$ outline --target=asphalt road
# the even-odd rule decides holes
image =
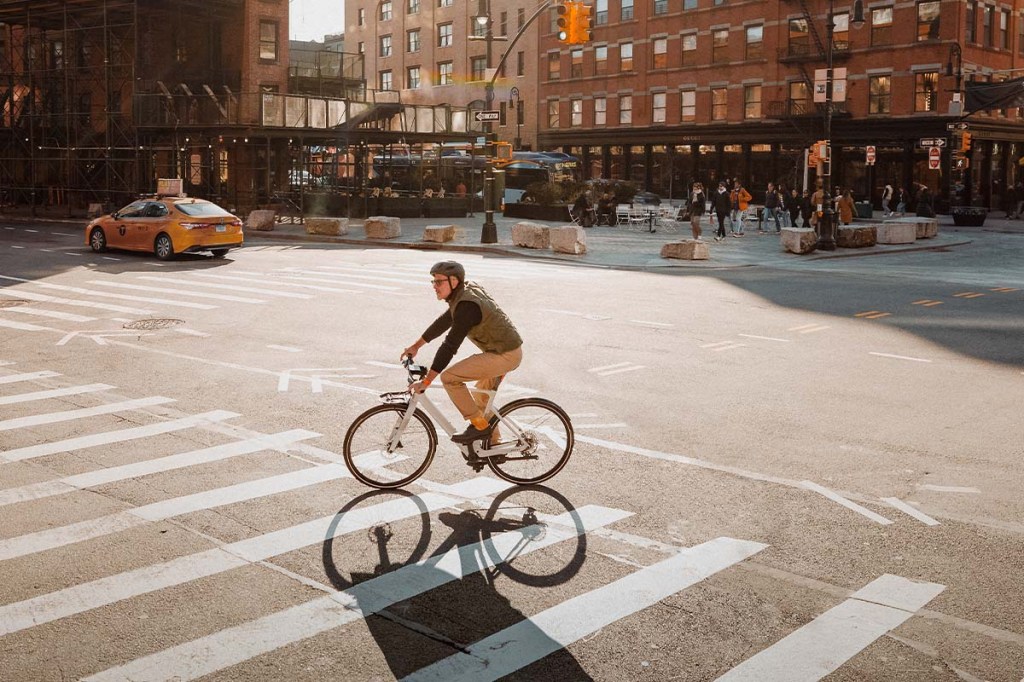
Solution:
[[[4,680],[113,679],[323,679],[716,680],[1021,680],[1024,675],[1024,502],[1020,462],[1024,452],[1024,236],[982,235],[962,249],[723,270],[640,272],[464,254],[457,256],[507,311],[526,339],[524,364],[502,386],[505,399],[538,394],[561,404],[572,418],[578,442],[568,467],[542,489],[519,489],[466,467],[442,433],[439,456],[423,479],[402,492],[372,493],[349,477],[340,457],[345,428],[383,392],[405,387],[398,356],[444,308],[432,295],[427,268],[444,253],[262,242],[218,260],[196,255],[163,264],[144,254],[91,254],[70,226],[11,225],[0,231],[0,674]]]

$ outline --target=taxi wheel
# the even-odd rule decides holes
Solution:
[[[154,245],[154,252],[157,258],[161,260],[169,260],[174,256],[174,252],[172,242],[168,235],[162,233],[156,237]]]
[[[224,258],[228,252],[228,249],[211,249],[211,253],[214,258]]]
[[[93,252],[104,252],[107,247],[107,241],[105,237],[105,234],[101,228],[96,228],[90,233],[89,242],[91,248]]]

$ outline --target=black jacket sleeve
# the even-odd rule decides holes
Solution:
[[[446,368],[457,351],[471,328],[479,324],[482,320],[482,313],[478,304],[471,301],[461,301],[456,307],[453,316],[446,313],[441,316],[447,319],[444,323],[439,317],[428,329],[427,334],[439,327],[439,331],[432,338],[428,339],[425,332],[424,340],[430,341],[451,326],[447,336],[438,349],[430,369],[439,373]]]

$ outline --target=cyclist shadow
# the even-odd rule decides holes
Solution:
[[[515,562],[515,558],[533,541],[543,540],[546,528],[529,506],[519,519],[506,517],[501,503],[524,488],[516,488],[499,495],[484,515],[475,510],[439,513],[438,519],[450,532],[429,557],[421,558],[431,532],[429,519],[418,542],[398,562],[379,545],[392,543],[394,529],[370,529],[366,536],[373,545],[378,565],[368,570],[347,570],[342,566],[351,553],[337,551],[329,533],[324,545],[324,567],[333,586],[352,595],[366,616],[365,624],[383,654],[393,675],[399,679],[457,654],[468,654],[471,658],[462,657],[463,672],[485,673],[490,662],[469,649],[474,643],[512,626],[520,628],[507,641],[488,648],[493,651],[523,640],[531,642],[529,648],[554,651],[511,675],[527,679],[592,680],[571,654],[541,630],[503,594],[497,579],[501,575],[530,588],[554,587],[576,576],[585,559],[586,536],[581,533],[565,542],[577,542],[569,562],[552,572],[537,574],[526,568],[542,564]],[[528,490],[551,497],[574,516],[574,508],[563,496],[539,485]],[[356,499],[347,506],[386,494],[416,498],[405,491],[375,491]],[[515,590],[516,600],[533,600],[544,595]],[[503,557],[491,540],[501,535],[503,548],[511,547]],[[395,602],[394,594],[412,594]],[[551,604],[534,608],[538,612]]]

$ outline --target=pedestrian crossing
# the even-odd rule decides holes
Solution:
[[[44,572],[63,566],[69,557],[91,558],[98,549],[116,547],[124,556],[111,571],[94,561],[91,570],[61,572],[42,590],[7,591],[0,607],[0,643],[0,669],[16,662],[6,657],[27,637],[39,645],[59,626],[104,638],[115,614],[138,613],[130,607],[162,594],[178,600],[203,584],[204,608],[218,614],[220,603],[250,597],[245,582],[265,572],[308,588],[286,604],[254,604],[248,616],[195,632],[180,626],[161,639],[147,620],[133,621],[130,634],[80,663],[70,675],[90,680],[190,680],[261,660],[291,661],[296,645],[324,635],[367,638],[366,620],[375,615],[403,613],[404,604],[492,571],[531,565],[529,561],[556,562],[585,537],[661,554],[658,558],[618,565],[615,572],[564,585],[518,617],[403,674],[407,680],[493,680],[519,671],[557,652],[563,652],[706,581],[723,579],[731,568],[753,560],[769,546],[755,540],[720,537],[682,548],[614,529],[634,513],[587,500],[559,511],[540,510],[517,525],[503,524],[491,535],[448,545],[341,588],[299,568],[306,561],[323,562],[332,541],[363,541],[381,529],[398,534],[445,517],[500,503],[502,496],[516,491],[506,483],[482,476],[445,484],[423,479],[407,494],[369,495],[351,479],[339,455],[310,444],[322,436],[302,428],[262,434],[235,423],[244,415],[225,410],[191,413],[172,412],[173,397],[118,395],[113,384],[75,382],[57,372],[2,361],[0,368],[0,431],[13,432],[66,423],[78,425],[74,436],[0,451],[0,507],[13,518],[29,504],[55,503],[74,495],[102,495],[108,512],[89,517],[81,504],[67,506],[68,522],[23,529],[0,539],[0,574],[14,566]],[[883,576],[800,628],[734,662],[733,679],[772,679],[780,661],[801,661],[802,679],[819,679],[907,620],[942,591],[944,586],[895,576]],[[135,548],[132,533],[172,528],[193,538],[162,550],[162,557]],[[283,523],[221,530],[207,512],[244,508]],[[174,452],[154,451],[151,440],[165,434],[187,435],[195,430],[219,442],[196,448],[194,438],[178,438]],[[130,414],[147,424],[105,431],[88,416]],[[343,512],[315,513],[315,506],[295,505],[295,493],[312,498],[327,491]],[[168,472],[185,473],[188,490],[178,495],[148,483]],[[237,482],[229,465],[255,462],[271,455],[277,464]],[[219,465],[229,484],[209,486],[207,478],[187,474]],[[130,461],[104,464],[100,448],[118,444]],[[72,395],[98,404],[68,409],[61,403]],[[131,503],[132,487],[158,498]],[[607,552],[585,553],[586,562],[609,561]],[[837,654],[826,656],[837,637],[845,643]],[[28,482],[18,483],[14,471],[32,472]],[[344,562],[354,556],[341,550],[332,560]],[[42,460],[46,456],[72,454],[82,457]],[[34,413],[4,414],[15,407]],[[161,617],[174,621],[174,610]]]

